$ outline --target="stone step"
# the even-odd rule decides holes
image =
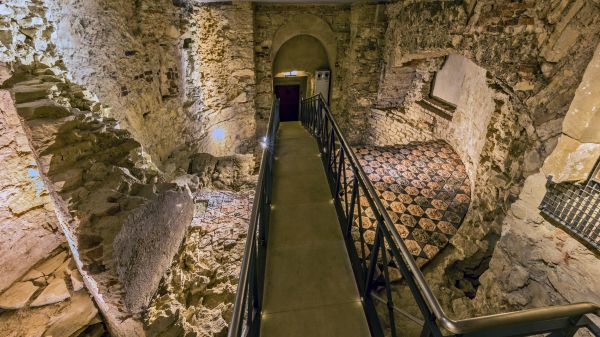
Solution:
[[[41,80],[41,81],[49,83],[54,82],[63,82],[63,79],[54,75],[42,75],[37,78]]]
[[[31,101],[33,102],[21,103],[16,105],[18,113],[22,117],[27,120],[42,118],[60,118],[65,117],[71,115],[70,111],[66,107],[62,106],[55,102],[49,99],[40,99],[42,100]]]
[[[13,93],[17,104],[31,102],[37,100],[43,99],[48,97],[50,89],[55,85],[51,83],[41,83],[43,84],[31,85],[18,85],[12,88],[11,90]]]
[[[22,81],[17,83],[18,86],[28,86],[42,84],[43,82],[42,80],[38,79],[30,79],[32,80],[28,80]]]

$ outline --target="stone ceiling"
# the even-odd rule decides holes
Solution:
[[[250,2],[273,3],[295,3],[318,4],[350,3],[359,2],[379,2],[377,1],[368,1],[362,0],[364,1],[350,0],[256,0],[252,1],[248,0],[233,1],[236,2]],[[214,0],[179,0],[176,2],[180,2],[193,4],[212,3],[217,3],[230,2],[232,1]],[[381,2],[388,2],[386,1],[378,1]]]

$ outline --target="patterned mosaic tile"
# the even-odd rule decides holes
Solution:
[[[197,208],[192,223],[192,227],[200,227],[207,232],[230,231],[236,230],[239,228],[247,228],[250,216],[254,191],[251,190],[238,192],[202,189],[193,197]]]
[[[373,185],[395,226],[420,267],[430,261],[447,245],[451,237],[456,234],[469,207],[471,199],[470,183],[464,166],[459,157],[448,144],[442,141],[434,141],[382,147],[368,146],[354,147],[355,152],[360,163]],[[363,236],[369,252],[374,242],[376,220],[366,198],[360,197],[360,219],[358,215],[359,211],[355,210],[356,217],[353,232],[357,247],[361,246],[358,228],[360,222],[365,230]],[[348,201],[351,197],[351,185],[346,188]],[[347,169],[346,174],[351,178],[352,172]]]

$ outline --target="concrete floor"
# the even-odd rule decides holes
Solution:
[[[316,140],[297,122],[281,123],[276,151],[276,160],[274,173],[273,204],[267,250],[264,298],[261,337],[347,337],[370,336],[368,326],[350,264],[320,157]]]

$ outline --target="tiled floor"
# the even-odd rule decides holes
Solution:
[[[448,144],[442,141],[436,141],[384,147],[364,146],[354,148],[361,165],[373,184],[396,228],[419,265],[422,266],[433,259],[448,243],[449,239],[456,233],[469,207],[470,201],[470,183],[463,164],[458,156]],[[375,237],[374,224],[376,220],[365,198],[361,198],[361,206],[363,227],[367,229],[364,234],[364,239],[367,245],[372,245]],[[354,240],[359,241],[359,231],[353,230]],[[349,176],[352,172],[346,171]]]

